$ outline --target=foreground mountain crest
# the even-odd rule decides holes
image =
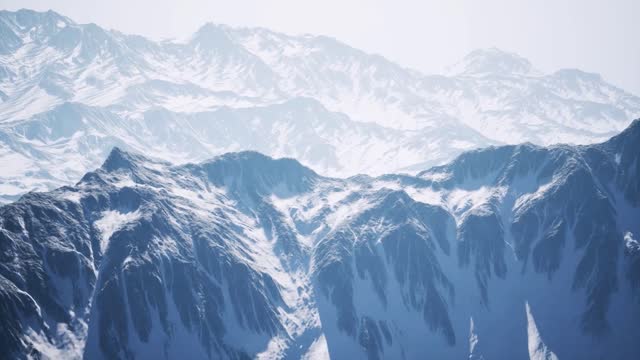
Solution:
[[[114,147],[101,168],[86,174],[78,184],[45,193],[31,193],[0,209],[0,297],[2,347],[9,357],[168,358],[185,355],[191,358],[412,358],[426,356],[436,358],[636,358],[640,353],[638,344],[640,305],[640,248],[637,241],[640,197],[639,172],[640,121],[635,121],[626,131],[598,145],[540,147],[531,144],[495,147],[462,154],[450,163],[421,172],[418,176],[392,175],[338,179],[323,177],[292,159],[274,159],[255,152],[228,153],[198,164],[172,165]]]

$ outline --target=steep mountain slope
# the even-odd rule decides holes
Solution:
[[[31,193],[0,209],[0,299],[2,346],[10,356],[38,355],[98,358],[166,358],[180,355],[195,358],[389,358],[608,358],[631,359],[639,356],[640,272],[639,224],[640,208],[640,121],[635,121],[626,131],[598,145],[541,147],[530,144],[496,147],[465,153],[449,164],[429,169],[416,176],[392,175],[338,179],[322,177],[292,159],[275,160],[255,152],[230,153],[198,164],[172,165],[114,148],[100,169],[86,174],[78,184],[45,193]]]
[[[47,189],[70,184],[96,165],[96,156],[77,154],[74,144],[95,142],[91,150],[105,155],[114,144],[166,160],[194,161],[231,151],[258,150],[272,156],[290,155],[324,175],[347,176],[363,173],[374,175],[391,172],[414,171],[449,161],[465,150],[492,145],[528,141],[544,145],[561,142],[588,143],[602,141],[625,128],[640,112],[640,99],[605,82],[600,76],[576,70],[561,70],[552,74],[537,73],[526,59],[495,49],[475,50],[453,68],[449,76],[427,76],[326,37],[306,35],[292,36],[257,28],[236,28],[206,23],[187,41],[156,41],[101,28],[94,24],[79,24],[55,12],[14,11],[0,11],[0,125],[0,167],[13,169],[0,175],[0,201],[11,201],[29,189]],[[234,126],[235,142],[211,132],[194,140],[193,130],[182,127],[184,118],[213,118],[205,127],[217,126],[224,111],[253,115],[273,125],[260,133],[261,144],[254,142],[258,131],[253,122],[242,120]],[[14,131],[26,127],[39,127],[66,134],[59,142],[30,142],[28,135]],[[100,132],[66,132],[64,122],[45,119],[68,116],[64,112],[71,111],[90,127],[103,127]],[[297,121],[296,132],[313,135],[313,148],[282,135],[290,122]],[[129,130],[142,128],[151,133],[167,131],[158,124],[169,124],[177,133],[174,139],[158,136],[145,139]],[[335,143],[350,144],[345,155],[335,148]],[[315,101],[300,114],[300,103]],[[174,147],[181,148],[178,157],[166,150]],[[334,134],[348,128],[343,137],[337,140]],[[105,123],[104,116],[114,119]]]
[[[427,129],[416,131],[403,131],[385,128],[378,125],[352,122],[343,114],[330,112],[314,99],[296,98],[280,104],[239,108],[224,107],[212,111],[188,113],[172,112],[162,108],[153,108],[136,115],[122,115],[112,108],[91,107],[77,103],[64,103],[45,113],[39,114],[23,122],[0,124],[0,152],[4,168],[10,170],[3,174],[0,186],[0,200],[13,200],[31,189],[45,190],[77,181],[86,170],[97,167],[114,145],[177,163],[203,160],[226,151],[253,150],[276,156],[290,156],[300,159],[322,173],[336,176],[357,170],[377,174],[384,173],[388,167],[399,169],[417,169],[441,163],[449,157],[443,148],[463,150],[473,141],[482,141],[483,137],[472,130],[463,132],[452,126],[441,127],[436,135]],[[352,164],[358,164],[358,168],[352,169]]]

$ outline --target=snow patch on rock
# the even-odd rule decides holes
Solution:
[[[110,239],[114,233],[122,228],[127,224],[138,220],[141,216],[140,210],[124,213],[114,210],[109,210],[102,213],[102,217],[94,223],[101,233],[100,248],[103,253],[104,253],[109,245]]]

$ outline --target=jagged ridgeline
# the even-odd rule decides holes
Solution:
[[[496,147],[464,153],[447,165],[431,168],[414,177],[395,175],[338,179],[324,177],[290,159],[275,159],[253,152],[229,153],[198,164],[173,165],[114,148],[100,169],[87,173],[77,184],[45,193],[30,193],[0,209],[0,345],[3,358],[41,357],[106,359],[167,358],[239,359],[244,358],[384,358],[635,359],[640,357],[640,242],[640,121],[635,121],[626,131],[598,145],[541,147],[530,144]]]
[[[446,75],[426,75],[328,37],[308,35],[294,36],[259,28],[238,28],[208,23],[184,41],[158,41],[103,28],[94,24],[80,24],[56,12],[0,11],[0,165],[0,203],[12,202],[30,190],[45,191],[77,182],[85,173],[99,167],[114,146],[177,163],[200,162],[224,153],[250,149],[274,157],[292,157],[322,175],[344,177],[364,173],[372,176],[401,172],[413,173],[449,162],[464,151],[495,145],[529,142],[541,145],[561,143],[584,144],[602,142],[626,128],[631,120],[640,116],[640,98],[609,83],[598,75],[574,69],[563,69],[550,73],[539,72],[529,61],[515,54],[495,49],[482,49],[471,52]]]

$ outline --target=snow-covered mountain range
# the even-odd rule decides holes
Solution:
[[[155,41],[102,28],[94,24],[79,24],[55,12],[0,11],[0,169],[0,202],[12,201],[31,189],[44,190],[75,183],[84,173],[98,166],[114,145],[173,163],[198,162],[229,151],[253,150],[277,157],[292,157],[321,174],[329,176],[348,176],[360,173],[375,175],[393,172],[414,172],[449,161],[465,150],[493,145],[529,142],[542,145],[558,143],[591,143],[602,141],[625,128],[633,118],[640,116],[640,98],[605,82],[599,75],[568,68],[547,75],[536,70],[525,58],[495,49],[475,50],[451,68],[449,75],[425,75],[327,37],[307,35],[291,36],[259,28],[235,28],[207,23],[185,41]]]
[[[246,358],[377,359],[387,358],[490,359],[637,359],[640,355],[640,221],[640,123],[638,119],[628,129],[604,143],[582,146],[508,145],[467,152],[449,163],[412,175],[357,176],[345,179],[324,177],[292,159],[273,159],[255,152],[230,153],[196,164],[174,165],[115,148],[100,168],[84,175],[79,183],[46,193],[30,193],[0,209],[0,344],[2,356],[106,359],[169,358],[242,359]]]

